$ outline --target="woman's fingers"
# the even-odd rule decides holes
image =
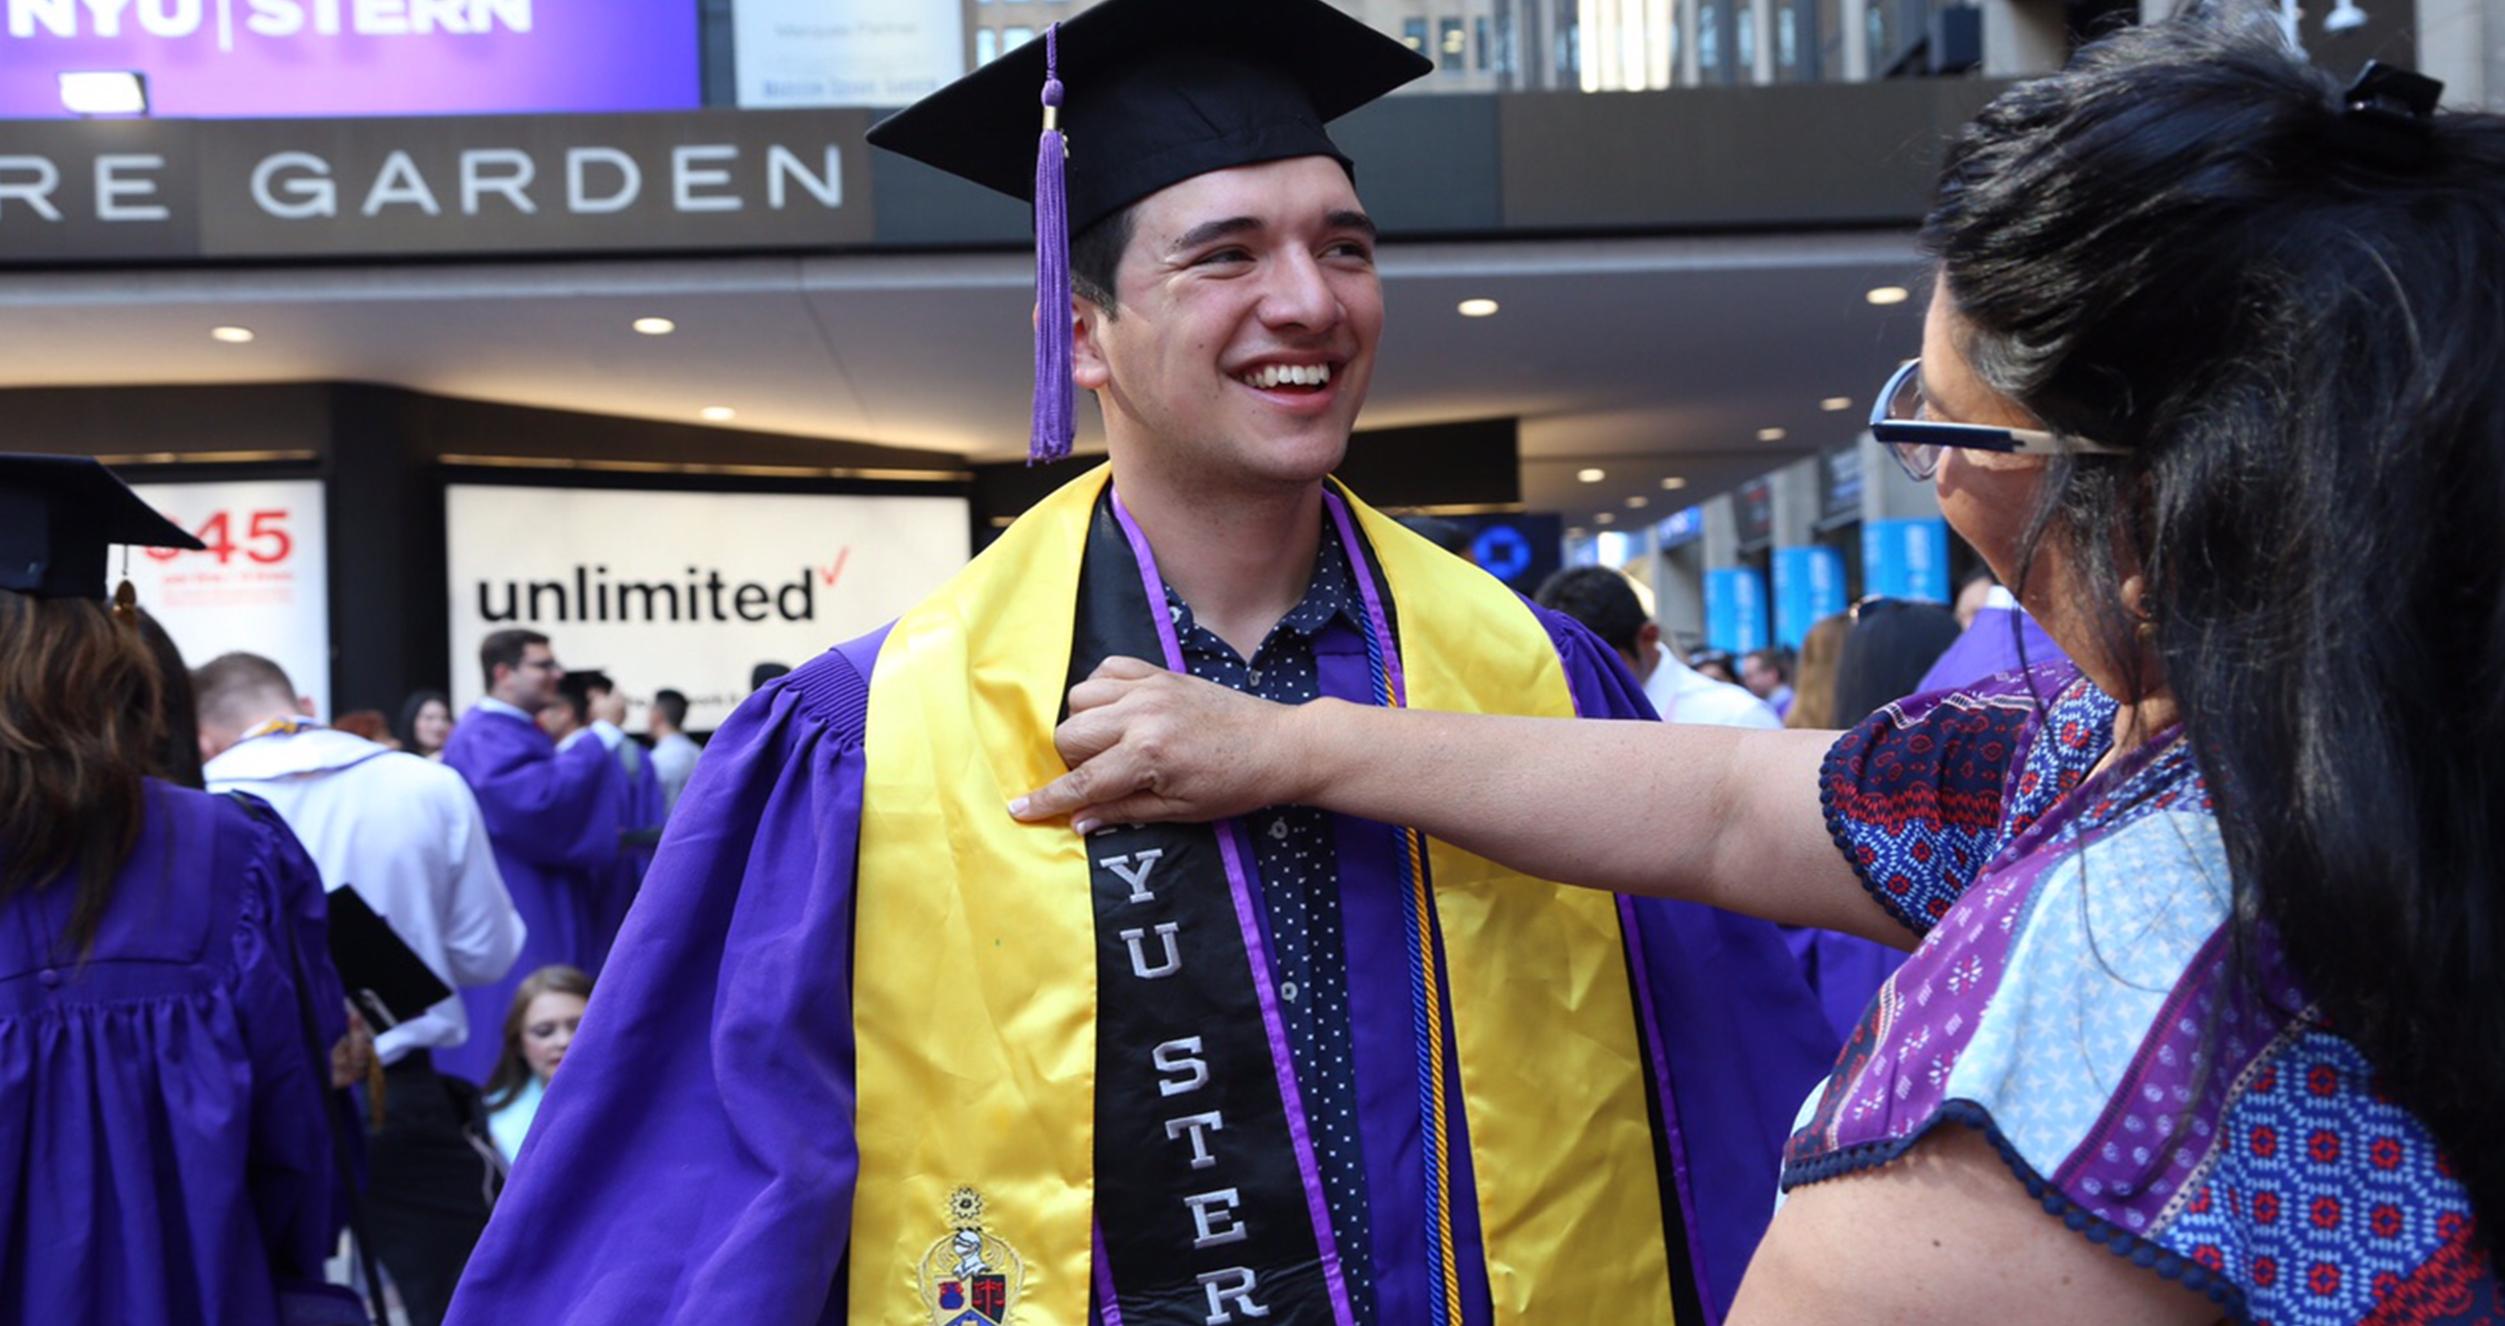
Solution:
[[[1164,669],[1136,658],[1113,656],[1100,663],[1087,679],[1072,689],[1068,698],[1071,713],[1075,715],[1115,703],[1141,684],[1170,674]]]

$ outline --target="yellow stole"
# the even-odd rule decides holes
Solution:
[[[1091,1289],[1096,998],[1096,926],[1083,841],[1064,825],[1018,825],[1004,804],[1066,771],[1050,739],[1062,706],[1087,529],[1110,472],[1101,467],[1058,490],[890,631],[872,679],[867,717],[854,979],[860,1166],[850,1253],[850,1320],[930,1326],[932,1274],[957,1232],[976,1228],[993,1266],[1015,1265],[1011,1317],[1022,1326],[1082,1326]],[[1495,1321],[1547,1325],[1666,1313],[1668,1280],[1656,1163],[1621,929],[1612,896],[1533,880],[1436,841],[1428,848]],[[1351,499],[1395,606],[1409,705],[1424,709],[1572,717],[1571,689],[1544,628],[1505,586]]]

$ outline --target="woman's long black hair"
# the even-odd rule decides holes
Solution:
[[[2134,448],[2130,456],[2053,464],[2037,529],[2082,567],[2112,663],[2129,677],[2145,655],[2117,587],[2134,567],[2145,575],[2152,646],[2215,798],[2244,939],[2265,919],[2326,1023],[2374,1063],[2383,1088],[2430,1126],[2488,1222],[2505,1219],[2505,1148],[2492,1136],[2505,1094],[2505,980],[2498,967],[2505,822],[2505,343],[2505,118],[2475,114],[2347,113],[2342,85],[2291,52],[2258,9],[2224,6],[2121,34],[2084,51],[2069,70],[2003,94],[1955,142],[1925,234],[1950,300],[1967,322],[1966,354],[1985,380],[2058,430]]]

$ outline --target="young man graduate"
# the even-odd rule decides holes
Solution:
[[[1633,718],[1650,712],[1606,648],[1331,486],[1368,385],[1383,318],[1372,225],[1324,123],[1427,71],[1425,60],[1318,0],[1110,0],[874,129],[872,142],[1038,203],[1038,456],[1067,450],[1073,382],[1098,396],[1113,461],[1050,496],[941,591],[882,633],[842,646],[750,697],[709,746],[456,1305],[456,1322],[1264,1323],[1712,1321],[1767,1219],[1785,1125],[1834,1049],[1777,936],[1757,922],[1539,884],[1390,828],[1283,806],[1219,828],[1020,825],[1005,803],[1064,772],[1052,740],[1067,688],[1115,655],[1152,659],[1270,697]]]

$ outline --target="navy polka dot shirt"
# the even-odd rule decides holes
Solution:
[[[1252,813],[1242,821],[1254,845],[1275,986],[1355,1317],[1361,1324],[1375,1321],[1363,1156],[1356,1124],[1356,1095],[1337,866],[1331,821],[1324,812],[1304,807],[1272,807]],[[1341,618],[1360,631],[1368,629],[1346,555],[1327,521],[1311,582],[1301,601],[1274,627],[1248,662],[1213,632],[1196,624],[1190,609],[1169,585],[1164,590],[1188,671],[1194,676],[1275,702],[1298,704],[1320,698],[1315,639]]]

